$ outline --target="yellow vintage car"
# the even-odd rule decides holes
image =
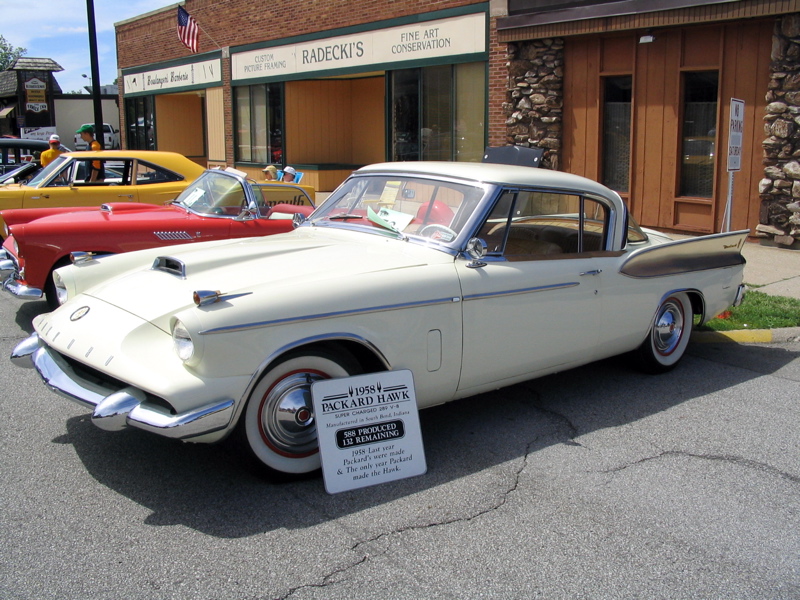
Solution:
[[[195,179],[205,171],[202,166],[177,153],[154,151],[103,151],[99,152],[74,152],[61,155],[25,184],[8,184],[0,187],[0,210],[16,208],[47,208],[65,206],[97,206],[110,202],[140,202],[154,204],[162,204],[175,198]]]

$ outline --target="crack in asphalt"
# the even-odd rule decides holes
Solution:
[[[350,547],[351,551],[358,552],[359,548],[366,544],[373,544],[394,535],[399,535],[409,531],[422,530],[459,523],[467,523],[499,509],[507,503],[508,497],[518,489],[521,475],[527,466],[529,454],[534,442],[532,441],[526,444],[525,452],[519,467],[515,472],[512,482],[494,504],[471,515],[452,518],[431,523],[405,526],[378,534],[371,538],[359,541]],[[290,597],[296,592],[306,588],[323,588],[332,583],[339,583],[330,580],[335,576],[361,565],[374,558],[382,556],[388,553],[388,547],[383,550],[365,554],[360,558],[348,565],[338,568],[322,577],[322,582],[315,584],[305,584],[292,589],[275,600],[285,600]]]
[[[524,454],[519,466],[514,473],[511,484],[501,493],[498,500],[492,505],[467,516],[457,516],[444,520],[431,523],[410,525],[382,532],[370,538],[356,542],[350,548],[350,552],[358,552],[360,548],[367,544],[374,544],[395,535],[400,535],[410,531],[423,530],[460,523],[467,523],[500,509],[508,502],[510,496],[519,489],[521,476],[528,464],[531,450],[536,440],[532,440],[526,443]],[[324,588],[332,584],[339,583],[341,578],[333,582],[333,578],[376,558],[386,555],[390,551],[386,547],[381,550],[375,550],[362,556],[351,563],[340,567],[322,576],[320,583],[313,583],[301,585],[291,589],[274,600],[286,600],[299,591],[309,588]],[[536,399],[531,401],[522,401],[552,420],[556,428],[567,430],[559,437],[566,438],[561,443],[566,445],[584,447],[573,439],[579,434],[578,428],[564,415],[543,406],[539,403],[538,394],[532,390],[528,390],[533,392]]]
[[[790,474],[770,465],[735,455],[699,454],[682,451],[672,450],[668,450],[653,456],[646,457],[633,462],[610,469],[602,471],[604,473],[613,473],[622,471],[631,467],[667,457],[673,456],[695,458],[704,460],[725,462],[751,469],[759,471],[785,479],[793,483],[800,483],[800,476]]]

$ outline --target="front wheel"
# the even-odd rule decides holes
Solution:
[[[676,293],[666,298],[659,307],[652,325],[647,337],[636,352],[638,366],[644,371],[650,373],[661,373],[669,371],[675,367],[682,357],[688,344],[691,333],[693,321],[693,314],[690,300],[686,293]]]
[[[316,350],[299,353],[292,353],[273,366],[261,379],[253,390],[233,435],[249,461],[273,478],[283,478],[307,474],[317,470],[321,467],[311,391],[311,385],[316,381],[359,374],[361,370],[356,360],[346,351],[334,352]]]

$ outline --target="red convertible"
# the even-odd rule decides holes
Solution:
[[[40,298],[44,294],[51,309],[59,306],[52,278],[53,270],[69,263],[73,252],[86,252],[96,254],[113,254],[156,247],[212,240],[261,236],[285,232],[293,229],[293,214],[309,215],[313,210],[314,188],[287,183],[256,184],[235,171],[207,170],[167,206],[132,203],[109,203],[98,207],[68,207],[44,209],[13,209],[0,212],[5,224],[2,234],[6,238],[0,253],[0,273],[3,277],[2,287],[13,294],[24,298]]]

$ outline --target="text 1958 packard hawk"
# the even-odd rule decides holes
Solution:
[[[671,370],[684,354],[695,314],[704,322],[741,300],[745,231],[680,241],[637,227],[617,194],[588,179],[552,171],[491,163],[379,163],[357,171],[292,232],[275,236],[160,248],[82,262],[56,270],[56,285],[65,304],[34,319],[35,334],[18,344],[11,357],[15,363],[35,367],[50,389],[93,409],[92,421],[107,431],[135,427],[169,437],[196,442],[214,442],[230,436],[270,474],[302,474],[318,469],[320,462],[310,386],[314,381],[375,371],[409,369],[421,409],[630,351],[647,371]]]

